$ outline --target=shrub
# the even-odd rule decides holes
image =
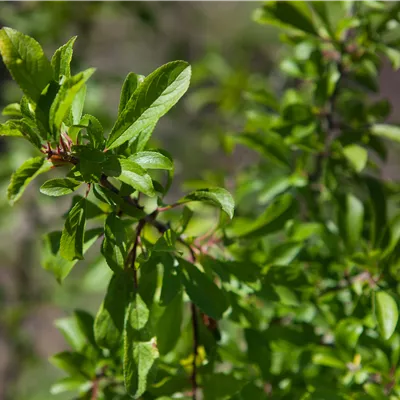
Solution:
[[[234,203],[228,191],[212,186],[195,190],[172,204],[164,203],[173,177],[173,157],[161,149],[149,149],[148,142],[159,119],[175,105],[189,87],[191,68],[185,61],[172,61],[145,77],[130,72],[122,87],[117,120],[107,136],[96,117],[83,113],[87,81],[94,72],[93,68],[71,76],[70,66],[75,38],[57,50],[49,62],[37,41],[10,28],[0,29],[0,51],[5,64],[24,94],[20,103],[7,106],[3,113],[13,118],[0,126],[0,134],[27,139],[42,155],[26,160],[13,175],[7,192],[11,204],[17,201],[31,180],[55,167],[64,173],[43,183],[40,192],[53,197],[74,194],[62,231],[52,231],[43,238],[42,263],[61,283],[90,247],[100,243],[99,251],[113,273],[107,291],[96,317],[81,309],[56,323],[72,349],[52,356],[50,361],[68,375],[53,386],[52,392],[75,391],[80,399],[167,398],[242,399],[395,399],[400,397],[397,368],[400,352],[400,336],[398,332],[399,217],[396,197],[398,185],[382,178],[381,169],[387,158],[387,142],[400,142],[400,128],[384,123],[390,112],[390,103],[369,96],[379,91],[378,78],[384,55],[396,69],[400,64],[398,28],[400,7],[397,3],[269,2],[257,10],[254,18],[261,23],[271,23],[285,29],[281,40],[292,49],[279,67],[288,76],[287,89],[278,96],[259,85],[249,85],[245,94],[246,119],[242,132],[225,136],[224,143],[228,150],[240,143],[258,153],[260,159],[238,174],[235,195],[238,209],[232,222]],[[214,227],[201,236],[190,236],[194,214],[207,212],[209,203],[221,211]],[[201,208],[191,206],[194,201],[204,204]]]

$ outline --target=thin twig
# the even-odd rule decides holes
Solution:
[[[195,304],[191,303],[192,322],[193,334],[193,352],[192,373],[191,377],[192,389],[192,400],[197,400],[197,359],[198,355],[199,337],[199,330],[197,316],[197,312]]]

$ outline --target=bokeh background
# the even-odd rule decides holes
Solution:
[[[240,131],[246,110],[246,90],[254,85],[266,85],[279,94],[287,83],[278,71],[278,61],[285,48],[279,41],[279,31],[253,23],[251,16],[258,3],[253,2],[0,2],[0,26],[10,26],[35,38],[41,43],[49,57],[73,35],[79,35],[74,49],[73,73],[94,66],[98,69],[88,85],[87,106],[85,111],[98,117],[106,129],[111,127],[117,114],[120,88],[127,73],[131,71],[146,75],[162,64],[175,59],[187,59],[193,66],[192,85],[182,101],[158,125],[153,136],[153,145],[170,151],[175,160],[177,173],[170,199],[176,199],[182,191],[188,190],[205,181],[231,188],[235,178],[246,165],[256,161],[255,155],[241,148],[226,154],[225,132]],[[17,139],[0,140],[0,400],[38,400],[50,398],[49,387],[59,374],[47,361],[48,357],[66,346],[53,321],[71,313],[73,309],[82,307],[96,312],[109,279],[108,268],[88,254],[89,262],[79,265],[61,287],[50,274],[40,268],[40,238],[43,233],[61,226],[63,213],[67,210],[69,199],[64,204],[41,195],[38,190],[40,183],[32,184],[23,199],[11,209],[6,200],[6,190],[10,175],[33,150]],[[393,105],[391,122],[400,122],[400,75],[385,67],[381,76],[381,91],[378,96],[389,98]],[[8,72],[0,60],[0,108],[20,98],[19,89],[11,80]],[[394,148],[384,171],[385,177],[391,179],[399,172],[398,149]]]

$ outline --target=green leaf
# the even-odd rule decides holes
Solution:
[[[125,269],[125,261],[127,256],[128,238],[125,225],[121,219],[115,213],[111,213],[106,219],[104,227],[104,239],[102,244],[101,251],[104,256],[109,267],[116,273]]]
[[[80,123],[84,107],[85,100],[86,96],[86,85],[83,85],[77,93],[74,98],[71,108],[72,123],[75,125]]]
[[[82,183],[82,182],[76,180],[71,178],[57,178],[46,181],[41,187],[39,192],[49,196],[61,196],[69,194],[75,191]]]
[[[67,116],[75,97],[84,85],[85,83],[95,71],[95,69],[91,68],[65,80],[62,84],[50,108],[50,126],[54,139],[57,139],[58,135],[59,135],[62,123]]]
[[[133,161],[145,169],[154,169],[173,170],[173,163],[171,159],[160,153],[156,151],[143,151],[135,154],[129,157],[129,160]]]
[[[73,46],[76,40],[77,36],[74,36],[64,45],[57,49],[52,58],[51,63],[54,73],[54,80],[59,82],[63,75],[69,79],[71,75],[70,70],[70,64],[72,59],[73,51]]]
[[[155,344],[155,340],[151,340],[147,342],[134,342],[131,337],[129,328],[125,332],[124,359],[124,380],[127,393],[135,399],[139,399],[153,381],[156,375],[157,360],[159,356],[157,348]]]
[[[22,115],[20,105],[19,103],[12,103],[3,108],[2,113],[3,116],[7,116],[11,118],[22,118]]]
[[[228,303],[224,293],[207,275],[199,270],[196,266],[181,258],[178,259],[183,272],[182,276],[184,285],[187,293],[191,300],[207,315],[215,319],[220,319],[225,310],[228,308]]]
[[[102,149],[104,146],[104,130],[101,124],[98,119],[91,115],[85,114],[80,121],[80,125],[85,126],[88,137],[90,142],[94,148],[98,149]]]
[[[133,152],[139,152],[144,150],[148,141],[149,141],[154,130],[156,125],[156,122],[143,129],[140,133],[139,133],[137,137],[135,137],[129,141],[129,145],[132,149]]]
[[[0,124],[0,136],[21,137],[25,137],[21,129],[21,125],[19,120],[17,121],[10,120],[3,124]]]
[[[128,309],[125,325],[124,336],[124,361],[123,366],[125,387],[127,392],[134,398],[139,398],[147,389],[148,385],[152,383],[156,372],[156,364],[159,354],[156,343],[156,339],[152,334],[149,324],[150,313],[145,303],[138,294],[136,294]]]
[[[116,349],[120,344],[124,328],[125,313],[128,305],[129,293],[129,285],[133,284],[126,274],[122,273],[114,274],[110,281],[105,298],[96,316],[94,324],[94,332],[96,343],[101,347],[109,349]]]
[[[245,380],[240,380],[235,378],[232,374],[218,373],[214,373],[212,374],[207,374],[203,385],[204,391],[204,396],[205,400],[210,400],[235,399],[234,395],[241,390],[243,386],[247,383]]]
[[[50,389],[50,394],[55,395],[66,392],[71,391],[75,392],[81,390],[84,385],[87,385],[90,381],[86,378],[79,376],[75,376],[73,377],[69,377],[63,378],[57,381],[56,383],[52,385]]]
[[[318,36],[318,33],[313,24],[310,10],[305,2],[298,2],[298,3],[286,1],[272,1],[265,4],[262,8],[257,10],[255,17],[256,21],[260,23],[277,24],[278,26],[282,26],[293,29],[299,30],[306,33]]]
[[[339,225],[341,232],[343,238],[346,246],[350,251],[354,250],[359,243],[362,231],[364,219],[364,207],[362,202],[352,194],[347,194],[344,198],[339,200],[340,206],[339,211]]]
[[[375,245],[377,245],[382,237],[385,231],[387,224],[387,212],[386,195],[384,185],[377,179],[369,176],[367,177],[363,177],[369,192],[368,198],[370,203],[371,209],[372,219],[371,217],[370,232],[371,242]]]
[[[143,81],[145,77],[143,75],[139,75],[132,72],[130,72],[127,76],[125,80],[121,91],[119,107],[118,111],[118,115],[120,115],[125,108],[128,102],[136,90]]]
[[[384,340],[387,340],[391,337],[395,330],[397,325],[399,315],[398,311],[398,307],[396,302],[391,295],[383,291],[380,291],[375,293],[375,317],[377,321],[379,330]]]
[[[382,137],[393,141],[400,142],[400,127],[394,125],[382,124],[374,124],[370,129],[371,133],[376,136]]]
[[[353,144],[345,147],[344,146],[343,152],[346,158],[356,171],[358,173],[360,173],[365,167],[367,163],[368,159],[368,153],[366,149],[358,145]]]
[[[132,96],[119,116],[111,132],[106,145],[109,150],[119,146],[125,142],[134,138],[142,131],[146,128],[156,123],[158,119],[168,112],[171,107],[174,106],[186,91],[189,85],[191,72],[190,66],[185,61],[175,61],[164,65],[156,70],[144,79],[142,83]]]
[[[74,376],[82,376],[90,379],[90,377],[93,372],[93,368],[87,358],[83,355],[77,352],[70,352],[66,351],[57,354],[49,358],[49,360],[52,364],[61,369]]]
[[[13,204],[19,199],[30,182],[40,174],[46,172],[51,168],[51,164],[43,157],[37,157],[26,160],[13,174],[10,183],[7,190],[8,198],[10,204]]]
[[[173,350],[175,346],[181,335],[181,327],[183,315],[183,311],[182,294],[175,296],[173,300],[168,304],[163,313],[158,321],[156,329],[157,339],[157,343],[160,354],[164,355],[168,353]],[[168,330],[164,328],[169,327]]]
[[[62,233],[60,245],[60,255],[68,261],[72,261],[76,259],[83,259],[83,252],[84,234],[86,222],[86,199],[84,198],[77,203],[76,203],[70,211],[66,220]]]
[[[117,158],[120,164],[121,170],[121,174],[117,176],[119,180],[131,186],[135,189],[141,192],[150,197],[154,197],[155,193],[151,177],[147,174],[146,170],[136,163],[129,159],[121,158]]]
[[[167,253],[162,255],[162,262],[164,272],[163,275],[162,288],[160,298],[160,303],[162,306],[166,306],[174,299],[176,295],[180,293],[182,287],[181,274],[181,270],[176,260],[169,254]]]
[[[266,209],[265,212],[258,217],[254,222],[246,223],[246,226],[240,225],[235,226],[232,235],[239,237],[256,237],[270,234],[283,228],[285,224],[292,216],[296,207],[293,196],[289,194],[285,194],[275,199]]]
[[[59,283],[61,283],[68,275],[78,260],[68,261],[60,256],[60,245],[62,232],[56,231],[48,234],[43,237],[42,242],[41,263],[44,269],[52,272]],[[100,229],[90,229],[85,232],[85,239],[83,249],[84,254],[95,242],[103,231]]]
[[[0,30],[0,52],[3,59],[4,63],[10,72],[13,78],[18,84],[26,95],[36,103],[43,90],[51,80],[53,76],[52,68],[41,47],[34,39],[8,27],[5,27]]]
[[[180,204],[186,203],[192,201],[198,201],[210,203],[220,208],[232,219],[234,212],[234,201],[230,193],[226,190],[222,188],[210,188],[206,189],[200,189],[193,192],[185,196],[177,202]]]
[[[78,323],[77,319],[74,317],[68,317],[64,318],[60,318],[55,321],[55,326],[59,329],[70,346],[75,350],[79,352],[83,349],[86,343],[86,339],[85,336],[80,329]]]

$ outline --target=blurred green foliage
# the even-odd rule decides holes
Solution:
[[[121,220],[111,213],[106,220],[101,258],[97,247],[86,256],[84,276],[80,274],[60,290],[55,302],[70,310],[83,305],[76,293],[104,293],[115,263],[136,245],[116,237],[128,227],[129,237],[141,237],[142,247],[135,255],[140,271],[136,290],[140,294],[130,300],[124,329],[120,327],[123,319],[125,277],[118,283],[115,274],[97,319],[80,310],[56,323],[74,351],[54,356],[51,361],[70,375],[53,386],[52,392],[76,389],[80,398],[126,399],[122,383],[131,395],[147,399],[192,398],[217,399],[400,399],[399,373],[398,292],[399,240],[398,183],[382,178],[382,168],[388,163],[388,153],[400,140],[400,127],[386,123],[392,109],[389,101],[376,98],[383,62],[390,62],[394,69],[400,68],[399,4],[372,1],[366,2],[269,2],[255,10],[254,20],[264,26],[279,26],[283,57],[278,65],[268,57],[255,64],[237,41],[237,54],[246,59],[234,61],[220,49],[210,50],[204,58],[193,63],[192,88],[186,97],[186,110],[201,117],[191,131],[202,133],[203,144],[212,155],[220,146],[229,154],[219,161],[201,164],[191,142],[189,156],[181,159],[185,170],[195,168],[196,179],[185,182],[185,190],[225,185],[234,195],[237,210],[231,224],[223,217],[216,228],[213,208],[190,204],[176,213],[177,202],[161,203],[161,225],[154,225],[159,234],[171,226],[162,236],[141,226],[141,216],[126,208],[121,210],[130,217]],[[29,285],[22,275],[19,280],[19,302],[4,319],[16,355],[25,361],[36,357],[27,347],[22,325],[30,311],[26,304],[41,297],[24,289]],[[98,12],[126,12],[132,7],[146,25],[157,31],[162,24],[145,4],[106,6],[86,3],[75,29]],[[10,151],[2,158],[4,179],[33,153],[10,138]],[[59,238],[49,235],[42,251],[42,264],[53,272],[68,271],[72,266],[53,260]],[[229,214],[232,205],[225,192],[212,189],[181,200],[210,200]],[[86,111],[98,115],[108,134],[114,116],[89,97]],[[46,194],[66,194],[75,188],[75,180],[52,181],[41,187]],[[18,25],[27,21],[21,12],[14,26],[44,42],[51,39],[42,26],[23,30]],[[81,226],[80,201],[75,197],[72,212],[65,225]],[[80,259],[82,250],[73,236],[63,257]],[[97,170],[81,166],[79,171],[86,182],[98,182]],[[86,209],[86,220],[111,211],[91,197],[101,208]],[[70,20],[67,3],[61,3],[57,28]],[[62,228],[57,211],[46,222],[46,231]],[[55,11],[50,6],[40,6],[38,16],[45,21]],[[134,158],[136,144],[112,150]],[[125,357],[121,357],[118,329],[125,330]],[[158,374],[154,374],[155,353],[155,336],[160,357]],[[176,40],[176,53],[170,49],[170,59],[179,56],[183,40]],[[153,200],[144,203],[148,216],[158,206]],[[11,217],[4,201],[1,217],[6,223]],[[34,194],[28,191],[29,207],[37,207]],[[46,394],[35,397],[18,390],[20,398],[46,398]],[[31,221],[34,233],[41,230],[43,222]],[[72,154],[84,160],[89,155],[77,150]],[[100,81],[92,87],[100,93],[102,85]],[[87,64],[71,65],[74,72]],[[43,207],[48,210],[52,202],[43,200]],[[149,194],[150,187],[134,187]],[[138,156],[148,167],[152,161]],[[94,143],[88,124],[89,143]],[[179,109],[172,113],[179,122]],[[120,180],[132,185],[131,177]],[[149,317],[154,326],[145,326]],[[155,183],[161,177],[151,174]],[[128,196],[133,192],[122,186]]]

